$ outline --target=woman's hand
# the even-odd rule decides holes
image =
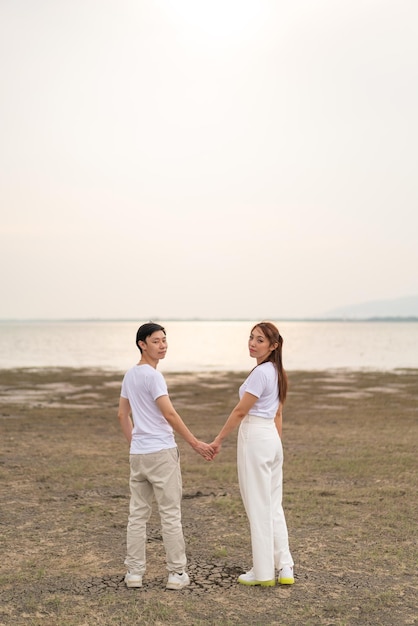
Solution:
[[[219,454],[221,447],[222,444],[216,439],[210,444],[210,445],[213,451],[213,458]]]

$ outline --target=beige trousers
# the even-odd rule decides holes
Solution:
[[[127,529],[127,553],[125,564],[131,573],[143,575],[146,569],[146,526],[151,514],[153,498],[155,497],[160,515],[163,541],[166,553],[167,569],[171,572],[183,572],[186,566],[185,544],[183,534],[181,519],[182,482],[178,449],[177,447],[146,454],[140,454],[130,455],[130,511]]]

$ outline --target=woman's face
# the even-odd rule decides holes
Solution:
[[[265,360],[270,354],[274,348],[269,341],[262,331],[260,327],[256,326],[252,331],[250,335],[248,343],[249,351],[251,357],[256,358],[258,364]]]

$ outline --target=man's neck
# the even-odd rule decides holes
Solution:
[[[147,355],[142,354],[139,362],[138,365],[143,365],[147,364],[156,369],[159,362],[159,360],[150,359]]]

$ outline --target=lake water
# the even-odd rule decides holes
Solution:
[[[285,321],[277,324],[284,339],[283,357],[285,368],[291,370],[363,369],[388,370],[399,368],[418,368],[418,322],[389,322]],[[0,322],[0,368],[33,367],[95,367],[124,371],[139,360],[139,352],[135,346],[136,330],[142,321],[69,321],[21,322]],[[168,351],[166,358],[158,364],[162,372],[196,371],[248,371],[255,363],[248,355],[247,342],[253,321],[162,321],[167,331]]]

